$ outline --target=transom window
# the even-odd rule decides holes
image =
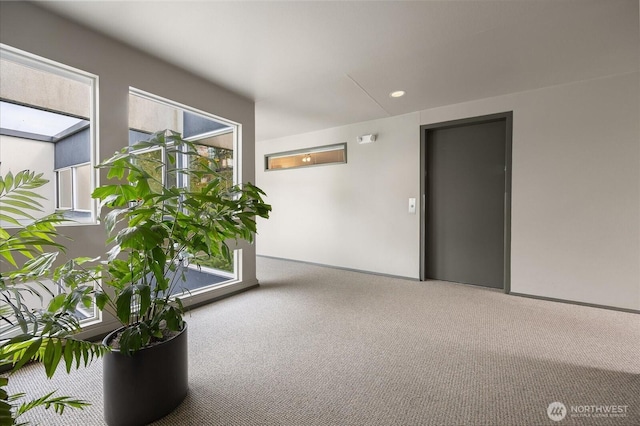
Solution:
[[[279,170],[324,165],[347,163],[346,147],[346,143],[339,143],[341,144],[330,145],[269,154],[265,155],[265,170]]]

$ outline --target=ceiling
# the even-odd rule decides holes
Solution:
[[[179,66],[256,101],[256,139],[260,141],[509,93],[635,71],[639,68],[639,13],[637,0],[530,0],[474,1],[442,0],[438,1],[316,2],[228,2],[208,1],[190,2],[168,1],[142,2],[87,1],[81,2],[40,2],[44,7]],[[388,96],[393,90],[406,90],[406,96],[397,99]]]

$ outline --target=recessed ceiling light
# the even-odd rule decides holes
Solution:
[[[395,91],[390,93],[390,97],[397,98],[401,97],[405,95],[405,91],[399,90],[400,91]]]

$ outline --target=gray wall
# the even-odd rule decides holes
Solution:
[[[90,144],[91,132],[89,128],[88,128],[63,139],[55,143],[55,152],[54,169],[58,169],[75,165],[89,162],[91,153]]]
[[[33,4],[22,2],[0,2],[0,42],[19,49],[99,75],[99,158],[105,158],[126,145],[128,140],[128,95],[130,86],[224,117],[242,125],[242,151],[239,156],[242,181],[254,181],[254,121],[254,107],[253,102],[162,61],[110,39],[42,9]],[[105,251],[103,225],[66,227],[63,232],[74,240],[69,249],[69,256],[102,255]],[[240,287],[256,284],[254,247],[244,246]],[[215,291],[215,295],[239,289],[226,287]],[[109,327],[112,323],[93,329],[96,333]]]
[[[415,278],[419,278],[419,216],[407,214],[408,197],[419,198],[420,160],[420,125],[509,111],[513,112],[511,292],[637,310],[640,306],[640,188],[639,72],[614,76],[442,107],[400,116],[260,142],[256,152],[257,184],[269,194],[273,209],[272,219],[259,223],[258,254],[306,261]],[[267,172],[263,171],[263,156],[268,153],[347,141],[348,165]],[[380,138],[372,144],[357,145],[356,136],[376,132]]]

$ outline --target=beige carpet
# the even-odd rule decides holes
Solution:
[[[640,315],[510,296],[494,290],[440,282],[421,282],[377,276],[258,257],[258,275],[261,287],[198,309],[189,313],[190,392],[183,405],[156,425],[596,425],[640,425]],[[66,394],[80,396],[94,402],[92,407],[60,417],[40,410],[31,419],[46,425],[102,425],[101,362],[67,376],[61,371],[49,382],[37,366],[30,366],[13,378],[13,384],[35,396],[58,387]],[[556,401],[581,412],[582,418],[567,414],[563,421],[550,421],[546,407]],[[625,407],[625,417],[605,417],[584,412],[612,406]]]

